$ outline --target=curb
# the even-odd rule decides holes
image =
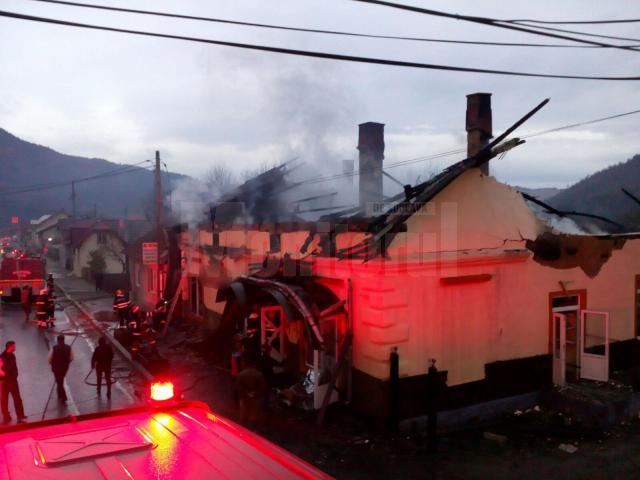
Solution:
[[[144,376],[146,380],[151,381],[156,378],[141,364],[132,358],[131,354],[127,350],[115,337],[101,326],[93,316],[91,312],[83,306],[80,302],[73,299],[59,283],[56,283],[56,286],[63,294],[91,323],[108,341],[138,372]]]

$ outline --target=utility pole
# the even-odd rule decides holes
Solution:
[[[75,220],[76,216],[76,200],[75,185],[75,181],[71,181],[71,191],[72,211],[73,217]]]
[[[163,206],[162,197],[161,172],[161,168],[160,155],[159,151],[156,151],[155,164],[155,175],[156,213],[157,247],[157,258],[156,262],[157,274],[157,302],[159,302],[161,298],[161,275],[160,260],[161,244],[163,243],[162,234],[162,210]]]

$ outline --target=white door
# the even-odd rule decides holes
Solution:
[[[559,313],[553,313],[553,383],[559,385],[565,385],[566,377],[566,318],[565,314]]]
[[[583,310],[581,313],[580,329],[581,333],[580,350],[581,354],[581,369],[580,378],[606,382],[609,378],[609,313],[601,311]]]

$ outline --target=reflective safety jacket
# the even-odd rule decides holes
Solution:
[[[48,295],[38,295],[36,299],[35,305],[36,309],[36,315],[41,316],[48,316],[50,311]]]
[[[122,295],[117,295],[114,299],[113,306],[113,310],[116,312],[124,311],[130,307],[131,303],[131,302],[126,296]]]

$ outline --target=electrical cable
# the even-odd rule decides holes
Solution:
[[[622,117],[640,113],[640,109],[599,118],[582,122],[556,127],[546,130],[522,135],[517,138],[527,139],[560,131],[601,122]],[[466,151],[466,148],[459,148],[461,149],[452,150],[436,154],[429,155],[391,163],[384,166],[385,169],[393,168],[418,163],[425,161],[463,153]],[[347,177],[359,175],[358,171],[336,174],[323,177],[316,177],[298,182],[296,186],[304,184],[315,184]]]
[[[609,39],[627,41],[633,41],[635,42],[640,41],[640,39],[636,38],[623,37],[591,33],[587,32],[569,30],[565,29],[561,29],[553,27],[546,27],[538,25],[530,25],[525,23],[517,22],[507,22],[516,25],[521,25],[541,30],[562,32],[577,35]]]
[[[577,38],[569,36],[546,32],[532,29],[534,27],[529,27],[492,18],[455,14],[403,4],[380,0],[351,0],[351,1],[381,6],[434,16],[482,24],[495,27],[519,31],[536,35],[566,40],[574,42],[606,47],[626,50],[638,52],[639,50],[631,46],[607,44],[600,42]]]
[[[27,186],[18,188],[40,188],[53,185],[65,185],[73,182],[77,183],[103,177],[104,176],[109,176],[112,174],[116,174],[123,170],[127,170],[145,163],[149,162],[149,159],[135,164],[127,165],[122,165],[114,169],[98,174],[88,177],[46,183],[34,184]]]
[[[614,115],[603,117],[597,119],[576,123],[554,128],[529,134],[522,135],[520,138],[526,139],[527,138],[531,138],[572,128],[593,124],[605,121],[635,114],[640,113],[640,109],[632,111]]]
[[[55,182],[47,184],[36,184],[18,188],[13,190],[1,191],[0,196],[16,195],[24,193],[30,193],[38,191],[65,187],[74,183],[78,183],[106,178],[123,174],[134,173],[140,173],[143,171],[150,171],[144,167],[128,167],[125,169],[98,175],[77,180],[73,180],[61,182]]]
[[[8,18],[72,27],[144,36],[209,44],[235,48],[313,58],[319,58],[339,61],[401,67],[457,72],[462,73],[477,73],[540,78],[615,81],[640,81],[640,76],[595,76],[550,74],[489,69],[405,61],[322,52],[268,46],[256,44],[233,42],[195,37],[168,34],[96,25],[21,14],[7,11],[0,11],[0,16]],[[603,45],[598,43],[583,41],[592,44]]]
[[[540,44],[536,43],[498,42],[444,39],[419,37],[372,34],[322,29],[316,29],[268,24],[199,16],[117,7],[58,0],[31,0],[37,2],[110,11],[163,17],[170,18],[218,23],[242,26],[298,32],[367,38],[390,40],[412,41],[421,42],[489,46],[532,47],[555,48],[610,48],[593,45]],[[633,46],[640,47],[640,45]]]
[[[533,23],[546,24],[609,24],[632,23],[636,23],[640,22],[640,18],[636,19],[620,19],[598,20],[576,21],[549,21],[533,19],[515,19],[501,20],[507,22],[512,22],[516,23],[521,22]]]

